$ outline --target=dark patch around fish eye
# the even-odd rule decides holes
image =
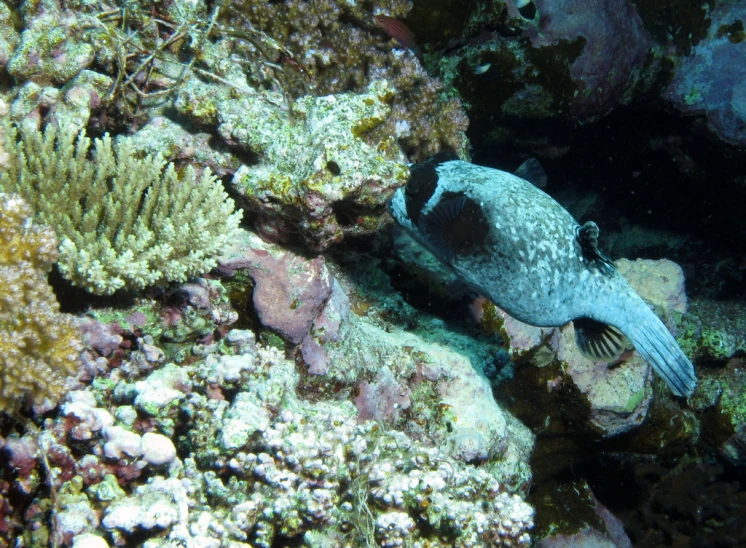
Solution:
[[[405,200],[408,218],[415,224],[419,224],[420,213],[424,205],[427,203],[434,193],[438,183],[438,175],[436,169],[438,166],[445,162],[459,159],[454,153],[439,153],[427,161],[419,164],[414,164],[410,166],[410,176],[407,184],[405,188]]]
[[[489,225],[480,206],[472,199],[462,193],[447,192],[443,194],[439,203],[423,220],[423,227],[444,258],[449,262],[457,255],[472,255],[484,251],[485,242],[489,233]]]
[[[517,9],[522,17],[529,20],[533,20],[536,16],[537,10],[536,6],[532,0],[529,3]]]
[[[415,225],[419,223],[419,219],[422,208],[432,196],[437,186],[438,176],[433,166],[426,163],[410,166],[410,176],[407,184],[405,188],[405,199],[407,214],[409,218]]]

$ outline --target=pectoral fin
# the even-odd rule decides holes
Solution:
[[[428,238],[437,255],[447,263],[452,265],[454,257],[486,252],[484,245],[489,232],[489,226],[480,206],[472,199],[462,194],[444,193],[442,199],[430,212],[423,216],[420,225],[421,230]]]
[[[573,321],[576,343],[581,353],[588,359],[599,362],[610,362],[619,358],[625,349],[627,341],[623,334],[615,328],[609,325],[587,318],[580,318]]]

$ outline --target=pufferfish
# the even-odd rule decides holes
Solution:
[[[677,396],[691,396],[697,383],[693,366],[663,323],[617,271],[612,262],[598,250],[599,229],[595,223],[588,222],[581,226],[557,201],[519,175],[531,180],[531,172],[544,174],[537,162],[525,164],[515,174],[462,161],[452,156],[439,155],[421,164],[411,165],[408,184],[396,191],[390,203],[390,211],[397,222],[472,288],[520,321],[537,327],[559,327],[573,321],[577,346],[584,355],[597,362],[614,360],[623,352],[627,338]]]

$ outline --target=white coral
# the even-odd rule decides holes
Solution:
[[[381,546],[386,548],[404,546],[407,539],[415,527],[415,522],[406,512],[392,511],[380,515],[376,521],[376,530]]]

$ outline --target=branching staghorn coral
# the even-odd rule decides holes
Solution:
[[[52,291],[46,280],[46,276],[57,256],[56,240],[52,231],[31,223],[32,210],[19,196],[0,193],[0,297],[0,412],[16,412],[26,395],[32,403],[41,403],[46,397],[56,401],[61,395],[63,378],[76,372],[79,353],[82,348],[79,332],[72,322],[72,317],[60,313],[58,304]]]
[[[110,294],[120,288],[137,289],[167,281],[184,281],[190,276],[205,272],[215,265],[214,257],[237,230],[240,216],[218,180],[206,169],[200,176],[191,165],[180,174],[159,155],[137,158],[127,138],[113,145],[109,135],[93,142],[83,134],[50,126],[43,132],[26,125],[18,129],[8,125],[0,139],[0,163],[4,172],[0,177],[0,189],[22,195],[36,212],[37,219],[53,228],[61,240],[58,265],[62,274],[75,284],[97,294]]]

